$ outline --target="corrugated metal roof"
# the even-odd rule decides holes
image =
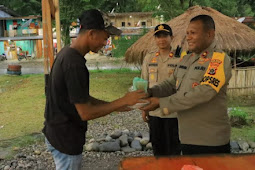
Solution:
[[[0,14],[1,19],[2,18],[9,17],[16,17],[21,16],[14,11],[8,8],[3,5],[0,5],[0,12],[3,12],[1,13]]]

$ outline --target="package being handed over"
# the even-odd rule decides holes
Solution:
[[[141,78],[135,77],[133,80],[133,85],[132,90],[144,90],[147,94],[148,82],[148,81]],[[144,106],[149,104],[150,103],[146,100],[141,100],[141,103],[138,103],[132,106],[129,107],[133,109],[138,109]]]
[[[135,77],[133,80],[133,90],[144,90],[147,94],[148,82],[148,81],[138,77]]]

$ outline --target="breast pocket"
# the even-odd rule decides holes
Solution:
[[[150,83],[154,83],[158,81],[158,69],[156,68],[150,67],[149,70],[149,81]]]
[[[199,85],[200,85],[202,78],[203,80],[203,76],[205,73],[205,71],[201,70],[196,70],[192,71],[189,75],[189,83],[188,81],[189,85],[189,88],[194,88]]]
[[[184,77],[187,71],[185,70],[179,69],[181,70],[178,70],[176,77],[176,89],[177,91],[180,87],[182,83]]]
[[[169,77],[173,74],[174,70],[173,68],[168,68],[168,77]]]
[[[202,80],[203,76],[205,73],[205,71],[201,70],[195,70],[191,73],[190,74],[189,76],[191,80],[195,80],[199,82]]]

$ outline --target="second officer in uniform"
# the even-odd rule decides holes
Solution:
[[[149,86],[150,88],[160,83],[164,80],[168,78],[173,72],[177,64],[181,59],[175,56],[174,52],[171,48],[171,42],[173,37],[172,30],[170,26],[166,24],[161,24],[156,26],[154,32],[155,42],[159,50],[148,53],[145,58],[143,62],[142,71],[141,77],[149,82]],[[158,109],[150,112],[143,112],[142,114],[144,121],[149,123],[150,135],[151,143],[152,141],[153,152],[155,156],[170,155],[175,155],[180,154],[180,145],[178,131],[178,122],[176,113],[169,115],[165,115]]]

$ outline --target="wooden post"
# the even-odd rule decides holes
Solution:
[[[36,54],[37,58],[42,58],[42,40],[36,40]]]
[[[48,79],[50,70],[49,67],[49,60],[50,62],[50,68],[52,67],[54,59],[53,52],[53,39],[52,30],[50,5],[49,0],[42,0],[42,14],[43,32],[43,42],[44,60],[44,65],[45,83],[45,92],[47,95]]]
[[[61,34],[60,19],[60,11],[59,4],[59,0],[54,0],[55,10],[56,8],[55,13],[56,28],[57,44],[57,52],[58,52],[60,51],[62,46],[61,45]]]
[[[47,0],[42,0],[42,11],[43,29],[43,38],[44,56],[44,72],[45,74],[49,74],[49,59],[50,61],[50,66],[52,66],[53,60],[53,39],[52,32],[51,17],[49,1]]]
[[[236,71],[237,65],[237,60],[236,62],[237,58],[236,55],[236,51],[235,49],[234,58],[234,68]]]
[[[236,55],[236,51],[235,49],[234,56],[234,76],[233,74],[234,78],[234,87],[236,87],[237,83],[237,63],[236,59],[237,61]],[[234,95],[235,95],[235,94],[234,93]]]

